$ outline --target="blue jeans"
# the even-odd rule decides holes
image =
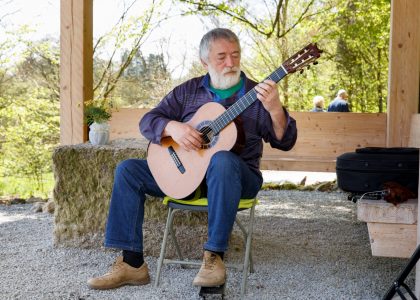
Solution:
[[[261,174],[250,169],[241,158],[229,151],[219,151],[212,156],[206,175],[208,206],[208,239],[203,249],[219,252],[227,251],[229,237],[232,230],[240,198],[254,198],[260,189],[263,181]],[[144,207],[146,194],[161,197],[165,196],[158,186],[150,171],[146,160],[129,159],[120,163],[116,169],[108,219],[106,227],[105,246],[139,252],[143,252],[143,235]]]

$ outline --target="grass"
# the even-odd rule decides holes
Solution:
[[[299,184],[294,183],[286,181],[287,182],[281,183],[264,183],[261,189],[264,190],[291,190],[312,191],[321,191],[325,192],[332,191],[336,189],[337,189],[336,182],[335,180],[333,181],[318,182],[311,185]]]
[[[6,197],[27,198],[32,196],[44,198],[48,198],[51,197],[54,185],[53,172],[44,174],[41,186],[34,179],[23,177],[25,178],[17,177],[0,177],[0,196]]]

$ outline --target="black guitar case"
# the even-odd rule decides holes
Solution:
[[[345,191],[355,193],[362,193],[383,190],[382,184],[389,181],[397,182],[417,194],[418,190],[419,174],[419,148],[393,148],[367,147],[356,149],[356,152],[345,153],[337,157],[336,166],[337,181],[338,187]]]

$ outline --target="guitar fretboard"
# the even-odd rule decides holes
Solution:
[[[211,127],[214,133],[217,134],[253,103],[257,100],[257,93],[254,87],[231,106],[222,114],[218,117],[212,122]],[[277,83],[284,77],[287,75],[287,71],[282,66],[279,68],[266,78],[272,80]]]

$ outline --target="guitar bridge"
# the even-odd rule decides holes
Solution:
[[[168,149],[168,151],[171,157],[179,171],[183,174],[185,173],[185,168],[179,158],[175,150],[174,150],[172,146],[169,146]]]

